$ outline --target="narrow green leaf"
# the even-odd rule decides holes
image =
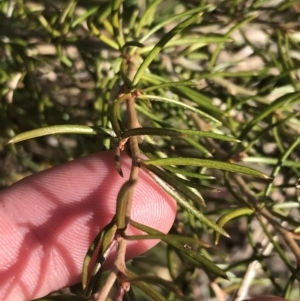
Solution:
[[[83,264],[81,280],[82,282],[83,289],[85,289],[87,285],[88,281],[88,268],[92,257],[99,246],[99,245],[103,238],[105,233],[105,228],[98,233],[90,246],[85,256]]]
[[[148,275],[141,275],[137,276],[130,272],[127,272],[127,274],[125,280],[126,281],[134,283],[142,281],[146,283],[148,283],[161,286],[173,292],[179,296],[183,296],[183,294],[179,287],[174,284],[174,283],[163,279],[156,276]]]
[[[97,126],[92,126],[91,128],[99,135],[107,136],[108,137],[113,138],[117,138],[117,137],[114,131],[108,128],[105,128]]]
[[[173,248],[169,245],[167,247],[167,266],[172,279],[176,279],[179,276],[181,268],[180,270],[181,265],[182,267],[182,263],[181,261],[179,265],[176,259],[178,259],[178,250]]]
[[[213,6],[211,5],[207,5],[203,6],[200,6],[196,8],[187,10],[179,14],[175,14],[175,15],[171,17],[166,20],[159,22],[158,20],[158,25],[157,25],[148,31],[140,40],[141,44],[142,43],[146,40],[154,33],[165,26],[166,25],[171,23],[182,18],[190,16],[190,15],[199,13],[209,9],[213,9]]]
[[[151,230],[154,230],[150,233],[155,233],[157,234],[137,235],[132,235],[128,236],[124,235],[124,238],[128,240],[139,240],[158,239],[164,241],[167,243],[170,241],[174,241],[175,240],[181,243],[183,244],[181,245],[187,244],[192,245],[196,245],[202,248],[209,248],[213,247],[209,244],[198,239],[196,239],[192,237],[187,237],[180,235],[169,234],[165,234],[157,230],[153,229]]]
[[[146,6],[146,10],[143,14],[140,20],[137,25],[137,27],[135,31],[135,37],[138,38],[140,37],[141,33],[141,31],[145,25],[149,22],[149,18],[154,14],[157,7],[163,0],[156,0],[151,3],[150,3]]]
[[[9,140],[6,144],[17,143],[26,140],[38,137],[55,134],[81,134],[96,135],[97,131],[91,127],[90,126],[80,125],[53,125],[55,126],[50,126],[25,132],[17,135]],[[108,132],[107,135],[109,136]],[[100,129],[99,127],[98,130]]]
[[[97,26],[93,23],[92,18],[93,20],[92,16],[87,19],[87,25],[90,32],[92,34],[96,37],[101,41],[112,48],[112,49],[119,50],[119,47],[117,43],[109,38],[101,32],[98,30]]]
[[[229,38],[234,31],[240,28],[244,25],[248,23],[258,16],[256,15],[258,14],[254,14],[242,19],[242,21],[233,26],[226,34],[224,37],[225,38]],[[214,66],[216,62],[218,56],[223,46],[223,44],[219,43],[221,44],[218,44],[211,58],[208,68],[209,70],[213,69]]]
[[[193,206],[178,193],[170,186],[159,177],[152,173],[149,173],[150,175],[156,183],[160,186],[184,208],[190,213],[195,216],[198,220],[212,229],[217,232],[227,237],[230,237],[226,232],[225,230],[221,228],[215,223],[208,218],[201,212],[198,210]]]
[[[218,219],[217,224],[221,227],[223,228],[227,222],[233,219],[244,215],[248,215],[253,213],[254,212],[252,209],[248,208],[237,208],[239,209],[234,209],[227,212]],[[221,234],[217,233],[216,232],[214,241],[215,245],[217,245],[219,241],[220,235]]]
[[[291,274],[284,288],[283,293],[283,298],[291,298],[291,295],[294,283],[296,279],[295,275]]]
[[[132,97],[131,93],[126,93],[116,100],[113,104],[110,111],[110,119],[112,126],[113,129],[117,136],[121,138],[121,129],[120,127],[118,118],[119,114],[119,110],[121,103],[128,99],[128,98]]]
[[[213,154],[204,146],[195,139],[192,137],[184,137],[183,139],[187,144],[191,146],[192,149],[200,151],[199,152],[199,154],[203,154],[205,156],[203,157],[212,158],[213,156]]]
[[[287,256],[286,252],[282,249],[279,243],[274,239],[274,235],[270,233],[269,229],[268,228],[263,221],[260,216],[257,216],[257,218],[264,232],[274,247],[277,253],[282,260],[290,271],[290,272],[296,276],[298,281],[300,281],[300,276],[299,274],[293,265],[290,260]]]
[[[164,49],[171,48],[173,48],[177,46],[181,46],[186,45],[184,46],[192,45],[194,48],[196,44],[199,47],[203,47],[212,43],[223,43],[231,40],[228,38],[221,37],[219,36],[211,37],[205,36],[207,37],[194,38],[196,37],[179,37],[172,40],[167,43],[164,47]],[[143,54],[149,52],[153,47],[153,45],[147,45],[146,47],[142,49],[137,51],[139,54]]]
[[[231,172],[235,172],[244,174],[260,178],[267,179],[271,178],[262,173],[251,168],[231,163],[220,161],[206,159],[188,158],[184,158],[178,157],[180,158],[165,158],[149,160],[141,160],[143,164],[148,165],[156,165],[160,166],[169,165],[184,165],[199,166],[209,168],[218,169]]]
[[[187,258],[201,267],[203,267],[210,272],[215,274],[216,275],[225,279],[229,279],[228,278],[225,272],[211,261],[206,257],[204,255],[185,246],[177,245],[178,246],[173,246],[176,247],[187,256]]]
[[[126,25],[130,31],[131,32],[135,30],[136,29],[136,25],[138,21],[137,22],[139,15],[139,8],[137,5],[132,11],[130,15],[130,17],[128,21],[125,23],[127,23]],[[131,55],[131,52],[129,52],[129,55]]]
[[[206,207],[205,201],[204,200],[200,193],[196,193],[188,188],[186,184],[182,184],[177,177],[170,174],[154,166],[147,166],[147,167],[150,171],[154,173],[167,183],[177,190],[180,193],[189,199],[193,200],[192,201],[197,203],[204,207]]]
[[[252,163],[259,163],[264,164],[275,165],[278,163],[278,159],[274,158],[264,157],[246,157],[241,159],[243,162]],[[281,162],[281,166],[289,167],[293,167],[300,168],[300,162],[288,160],[284,160],[286,161]]]
[[[122,17],[120,12],[121,12],[123,0],[112,0],[111,13],[112,24],[113,28],[114,36],[119,46],[119,50],[120,48],[121,50],[125,42],[122,30],[123,26],[122,25]]]
[[[105,231],[103,239],[99,252],[97,259],[97,262],[103,265],[104,262],[109,254],[105,254],[115,237],[115,234],[117,230],[116,222],[115,221],[115,216],[112,221],[104,228]]]
[[[62,25],[62,24],[67,23],[66,20],[67,17],[71,15],[69,14],[73,14],[75,8],[77,3],[75,2],[77,1],[70,0],[72,1],[68,1],[65,6],[58,18],[58,23]]]
[[[151,63],[157,56],[159,53],[164,47],[174,36],[199,19],[200,13],[197,13],[188,18],[182,22],[180,23],[162,37],[161,39],[148,54],[139,68],[136,73],[134,78],[132,82],[132,86],[136,86],[139,82],[142,75]]]
[[[278,127],[274,127],[273,126],[272,131],[274,138],[274,140],[276,143],[278,149],[282,154],[284,151],[284,147],[282,143],[284,141],[282,141],[279,133],[279,129]],[[271,119],[271,124],[274,124],[275,120],[277,119],[275,115],[273,114],[272,118]]]
[[[156,122],[159,123],[160,126],[164,127],[168,127],[169,125],[170,124],[164,121],[154,112],[153,113],[148,110],[142,106],[136,103],[135,106],[136,110],[144,115],[149,118],[152,122]]]
[[[162,294],[157,291],[147,283],[143,281],[137,281],[133,284],[136,286],[141,290],[150,298],[154,301],[167,301],[167,299],[162,296]]]
[[[53,36],[56,37],[60,36],[60,32],[56,31],[58,30],[53,29],[51,25],[50,25],[45,17],[41,14],[37,16],[37,18],[40,23],[44,29],[48,32]]]
[[[171,85],[171,90],[175,90],[173,91],[180,96],[184,97],[192,101],[200,106],[200,107],[210,111],[211,112],[218,114],[218,116],[223,116],[224,114],[225,113],[212,103],[211,99],[210,99],[201,93],[189,87],[185,86],[180,86],[172,87]],[[154,84],[158,85],[162,83],[168,83],[169,79],[156,75],[152,74],[144,73],[142,77],[143,80],[150,82]]]
[[[109,254],[111,253],[113,245],[115,244],[115,240],[114,240],[117,227],[115,223],[115,218],[113,218],[111,222],[100,231],[104,233],[100,235],[101,239],[100,242],[100,246],[99,251],[97,255],[96,261],[92,272],[90,278],[87,283],[84,291],[84,295],[89,297],[92,293],[95,287],[98,289],[100,285],[99,283],[101,278],[101,275],[103,271],[103,265]],[[89,257],[88,262],[90,259]]]
[[[219,192],[219,190],[213,187],[208,186],[199,184],[200,183],[195,183],[194,181],[183,179],[179,177],[175,178],[183,185],[185,185],[192,188],[199,190],[197,191],[204,190],[208,190],[214,192]]]
[[[155,95],[139,95],[138,98],[141,99],[146,99],[152,101],[157,101],[169,103],[173,104],[177,106],[182,107],[196,113],[201,116],[206,118],[216,123],[221,124],[221,121],[220,121],[214,117],[198,109],[183,102],[178,101],[167,97],[163,97]]]
[[[280,170],[282,166],[282,163],[286,160],[293,150],[297,147],[300,142],[300,134],[295,140],[282,154],[280,158],[278,158],[277,162],[271,173],[271,177],[276,177]],[[264,191],[264,199],[268,196],[270,192],[273,185],[273,182],[270,182],[266,187]]]
[[[299,102],[300,100],[300,92],[292,92],[294,93],[289,93],[282,96],[277,99],[268,105],[257,115],[250,121],[246,124],[245,128],[242,131],[239,137],[240,140],[244,140],[244,139],[251,129],[260,121],[277,110],[277,109],[282,108],[288,104],[291,104],[295,102]]]
[[[210,111],[210,112],[217,113],[219,117],[220,116],[224,116],[224,112],[217,107],[218,106],[213,105],[212,100],[207,97],[201,93],[189,87],[181,86],[183,87],[174,87],[174,89],[178,94],[183,96],[191,100],[197,104],[201,107]]]
[[[129,221],[129,217],[125,215],[127,215],[127,206],[129,198],[132,194],[135,184],[136,186],[136,181],[128,180],[129,181],[125,182],[119,191],[117,198],[116,219],[116,224],[118,229],[125,229]]]
[[[144,46],[143,44],[137,41],[128,41],[130,42],[126,42],[123,46],[122,49],[122,53],[124,54],[126,53],[126,49],[129,47],[133,47],[133,46],[141,48],[145,47]]]
[[[200,137],[204,137],[209,138],[232,142],[241,142],[233,137],[232,137],[220,134],[216,134],[211,132],[205,131],[193,130],[175,129],[147,127],[143,127],[141,128],[137,128],[129,130],[123,133],[122,134],[122,139],[128,138],[132,136],[152,135],[153,136],[161,136],[178,137],[178,138],[186,136]]]
[[[97,11],[99,8],[100,7],[96,6],[92,8],[91,8],[85,12],[86,13],[81,14],[73,20],[71,24],[71,28],[73,28],[84,21],[85,20],[90,16],[97,12]]]
[[[205,256],[198,252],[194,250],[185,244],[182,244],[182,240],[168,239],[166,237],[162,239],[167,243],[178,249],[194,262],[206,268],[211,272],[223,278],[227,278],[227,277],[226,273],[207,258]],[[159,234],[163,234],[163,233],[141,224],[137,222],[131,220],[130,223],[135,227],[147,233],[154,235],[157,233]]]
[[[121,166],[120,155],[121,157],[121,151],[119,147],[117,147],[115,152],[114,161],[115,166],[118,173],[122,178],[123,176],[123,172]]]
[[[277,120],[279,121],[273,123],[269,125],[264,129],[260,131],[252,141],[248,144],[247,144],[245,149],[244,150],[245,153],[249,153],[248,152],[257,141],[262,138],[265,134],[269,133],[269,131],[274,129],[274,128],[286,123],[287,122],[291,119],[299,115],[299,112],[294,112],[282,119]]]
[[[163,168],[174,173],[175,174],[180,174],[188,177],[201,179],[206,180],[217,179],[214,176],[198,173],[187,171],[183,169],[173,167],[169,166],[164,166]]]
[[[167,82],[151,86],[142,90],[144,92],[149,92],[154,90],[158,90],[158,89],[171,87],[186,86],[196,86],[198,85],[197,82],[184,80],[182,81],[177,81]]]

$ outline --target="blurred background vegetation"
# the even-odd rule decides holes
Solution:
[[[151,107],[144,101],[137,101],[136,107],[141,125],[150,127],[201,130],[217,134],[228,135],[240,140],[239,144],[203,137],[185,137],[181,139],[158,137],[141,142],[141,148],[152,152],[150,141],[170,157],[182,156],[232,162],[257,169],[273,179],[269,181],[193,166],[185,169],[190,172],[205,174],[211,177],[188,178],[191,186],[199,190],[208,207],[194,206],[215,222],[225,214],[230,220],[225,227],[232,239],[221,237],[218,245],[214,246],[213,232],[179,205],[177,218],[171,232],[196,238],[208,242],[210,246],[197,249],[227,272],[228,280],[215,277],[168,246],[161,244],[145,255],[132,261],[130,265],[133,270],[157,275],[177,283],[185,297],[179,297],[165,290],[160,293],[168,300],[238,301],[245,297],[267,294],[287,297],[295,301],[300,299],[300,251],[298,242],[300,227],[298,180],[300,176],[300,5],[298,0],[207,0],[163,1],[129,0],[123,2],[123,19],[120,30],[125,41],[137,41],[144,44],[143,48],[134,47],[130,54],[139,65],[157,42],[186,17],[185,12],[202,9],[202,17],[173,38],[155,58],[141,78],[138,88],[142,91],[159,84],[150,92],[160,101],[151,103]],[[125,59],[118,47],[119,41],[115,38],[111,17],[111,2],[103,0],[35,1],[1,0],[0,8],[0,189],[4,188],[27,175],[91,153],[116,147],[116,141],[102,136],[68,135],[54,135],[30,140],[14,145],[4,145],[11,138],[21,132],[57,124],[77,124],[110,128],[109,108],[117,96],[122,80],[122,63]],[[168,101],[170,98],[199,110],[193,112]],[[179,81],[187,84],[162,86],[162,83]],[[255,214],[250,209],[262,204],[264,209]],[[147,296],[138,292],[139,300],[148,300]],[[126,121],[126,108],[120,113]]]

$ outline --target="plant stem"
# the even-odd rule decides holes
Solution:
[[[100,290],[97,297],[96,298],[97,301],[103,301],[107,300],[108,295],[113,285],[117,278],[118,273],[118,269],[117,266],[114,265],[111,270],[105,283]]]
[[[104,285],[100,291],[97,301],[105,301],[118,275],[122,275],[126,274],[126,264],[125,266],[127,244],[127,240],[122,237],[125,235],[118,235],[121,232],[117,233],[115,238],[117,241],[118,248],[117,249],[117,253],[113,268],[110,273]],[[140,155],[138,140],[138,136],[133,136],[128,139],[132,161],[131,170],[129,178],[129,181],[137,181],[139,173],[140,167],[138,163],[138,159]],[[128,129],[134,129],[140,127],[137,117],[135,106],[135,100],[136,96],[131,92],[131,96],[126,99],[127,108],[128,116]],[[125,232],[129,223],[131,214],[132,205],[133,201],[134,189],[132,189],[128,195],[126,211],[126,224],[124,229],[118,229],[122,232]],[[126,75],[130,81],[134,78],[136,71],[136,65],[128,59],[127,64],[127,73]],[[125,83],[125,94],[130,93],[130,88]]]

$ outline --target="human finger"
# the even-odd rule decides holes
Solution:
[[[114,166],[114,151],[107,151],[76,160],[28,177],[0,192],[0,299],[8,301],[24,301],[43,296],[54,290],[79,282],[84,257],[91,242],[100,229],[110,222],[115,212],[117,195],[121,186],[128,178],[131,165],[130,159],[124,154],[121,159],[121,164],[124,174],[124,178],[120,177]],[[138,183],[135,188],[132,212],[132,219],[164,232],[169,230],[174,220],[176,207],[174,200],[165,193],[145,172],[140,171]],[[157,240],[128,242],[127,259],[137,256],[155,245]]]

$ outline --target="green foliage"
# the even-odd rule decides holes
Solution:
[[[238,1],[215,0],[211,1],[140,0],[130,1],[18,1],[3,0],[0,5],[0,160],[11,164],[16,172],[4,168],[1,172],[1,187],[5,187],[27,174],[94,152],[113,148],[118,150],[138,137],[139,150],[150,159],[138,162],[152,175],[154,180],[178,201],[178,215],[170,234],[166,235],[131,221],[132,225],[148,233],[148,237],[128,237],[122,230],[127,227],[126,215],[130,210],[130,199],[136,179],[130,177],[119,193],[115,219],[96,237],[86,256],[82,275],[83,291],[71,300],[85,300],[101,287],[106,276],[102,271],[103,264],[113,244],[116,233],[124,239],[160,239],[166,243],[155,252],[160,265],[167,267],[170,282],[158,278],[153,267],[155,258],[149,257],[134,261],[131,272],[123,275],[133,288],[125,295],[124,300],[154,300],[208,300],[221,294],[244,296],[255,287],[260,291],[298,300],[300,255],[300,250],[296,242],[299,236],[299,195],[295,186],[300,175],[300,111],[299,30],[300,9],[298,1],[275,2],[270,0]],[[87,267],[98,245],[100,248],[96,267],[89,276]],[[67,296],[52,296],[42,300],[69,300]],[[199,282],[205,281],[208,285],[197,294]],[[139,128],[132,116],[132,108],[138,115]],[[213,241],[213,235],[218,246],[214,247],[202,240]],[[151,284],[165,288],[157,290]],[[232,237],[231,247],[228,236]]]

